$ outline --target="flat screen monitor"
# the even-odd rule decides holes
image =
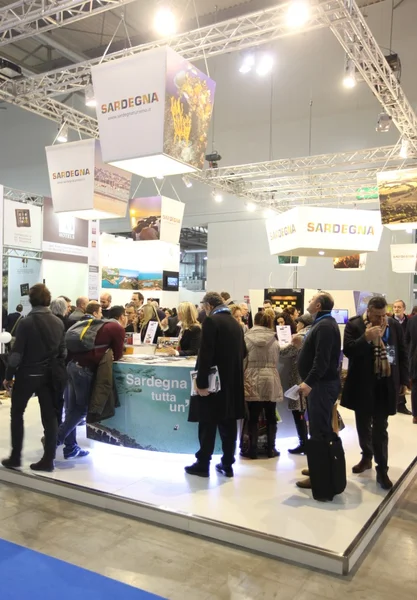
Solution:
[[[335,309],[331,311],[331,316],[335,319],[338,324],[342,324],[342,325],[347,323],[349,318],[347,309]]]
[[[179,289],[179,272],[163,271],[163,291],[178,291]]]

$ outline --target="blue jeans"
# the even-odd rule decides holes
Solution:
[[[93,380],[94,372],[86,367],[82,367],[72,360],[67,366],[68,378],[68,384],[66,398],[66,403],[65,420],[60,426],[58,432],[58,445],[65,443],[65,448],[64,452],[69,452],[77,446],[76,431],[77,425],[86,418],[88,411],[89,404]]]

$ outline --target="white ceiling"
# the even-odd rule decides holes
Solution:
[[[269,49],[275,56],[272,92],[271,96],[271,78],[261,79],[253,74],[242,76],[238,71],[240,56],[234,53],[213,58],[208,61],[210,74],[217,83],[214,120],[214,130],[210,134],[209,151],[213,144],[223,157],[221,165],[239,164],[266,160],[274,158],[309,155],[309,136],[311,124],[311,154],[325,153],[393,144],[399,139],[395,130],[385,135],[375,133],[375,127],[379,105],[365,84],[359,84],[355,89],[347,91],[341,85],[343,66],[343,53],[338,43],[329,31],[321,30],[278,41]],[[0,182],[8,186],[44,194],[49,193],[44,147],[52,142],[56,132],[56,124],[9,105],[7,110],[0,110],[0,130],[4,141],[0,146]],[[211,196],[211,189],[197,183],[187,190],[179,177],[164,183],[163,193],[176,198],[172,185],[186,205],[184,226],[205,224],[211,222],[260,218],[247,212],[241,199],[227,197],[221,205],[215,204]],[[404,0],[394,13],[393,50],[400,53],[403,69],[402,86],[410,100],[417,109],[417,81],[415,76],[417,0]],[[380,45],[389,47],[391,8],[391,0],[386,0],[366,9],[369,24]],[[104,228],[113,232],[125,230],[128,223],[119,220],[105,223]],[[154,183],[145,180],[140,187],[140,195],[155,194]],[[236,1],[215,2],[220,6],[237,5]],[[260,2],[250,1],[244,4],[245,9]],[[200,8],[209,5],[204,0],[200,0]],[[70,100],[77,106],[78,98]]]

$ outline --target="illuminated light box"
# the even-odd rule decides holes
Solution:
[[[366,253],[362,254],[355,254],[347,256],[339,257],[334,258],[333,265],[335,270],[344,271],[361,270],[365,270],[366,264],[367,254]]]
[[[151,197],[141,197],[131,199],[129,205],[129,216],[133,241],[154,241],[159,240],[175,244],[179,243],[181,229],[185,204],[176,200],[163,196],[155,196]]]
[[[116,167],[103,163],[99,141],[91,139],[46,147],[46,152],[54,213],[66,214],[79,218],[87,220],[125,217],[130,193],[131,175]]]
[[[417,169],[405,169],[396,171],[380,172],[377,176],[382,224],[392,230],[403,230],[411,228],[417,228]]]
[[[416,267],[417,251],[417,244],[394,244],[390,246],[391,252],[391,258],[392,270],[397,273],[413,273],[417,271]]]
[[[378,251],[382,230],[381,218],[379,211],[371,211],[299,206],[266,221],[266,226],[271,255],[286,255],[336,257]]]
[[[92,74],[101,144],[104,161],[146,178],[189,173],[203,168],[205,157],[208,131],[213,108],[215,89],[215,82],[170,48],[165,46],[92,67]]]

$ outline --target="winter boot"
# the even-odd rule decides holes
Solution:
[[[280,456],[280,452],[275,448],[276,439],[277,427],[276,423],[267,425],[267,454],[268,458],[272,458]]]
[[[294,410],[292,412],[297,432],[299,439],[299,445],[295,448],[287,450],[291,454],[305,454],[305,450],[307,439],[308,439],[307,426],[304,416],[304,412]]]

